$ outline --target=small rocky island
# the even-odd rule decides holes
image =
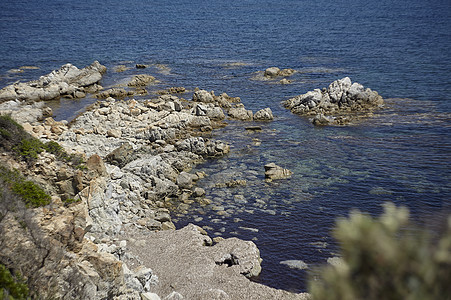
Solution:
[[[203,229],[193,224],[177,230],[171,220],[171,208],[189,207],[190,203],[209,204],[202,189],[195,186],[195,182],[207,174],[190,172],[194,165],[207,159],[226,155],[230,150],[228,144],[207,137],[214,128],[225,126],[225,119],[269,121],[273,118],[270,108],[254,113],[246,109],[239,98],[198,89],[189,100],[168,94],[145,100],[119,100],[106,95],[71,122],[53,120],[51,109],[42,101],[62,97],[76,98],[100,90],[99,82],[106,68],[97,62],[81,70],[68,64],[37,81],[15,84],[0,90],[0,182],[2,189],[0,197],[0,263],[9,269],[22,274],[31,290],[42,298],[65,299],[307,299],[308,294],[295,294],[261,285],[246,278],[260,274],[260,254],[255,243],[234,238],[224,239],[211,239]],[[147,75],[142,86],[152,81]]]
[[[383,99],[377,92],[363,86],[357,82],[352,83],[350,77],[348,77],[332,82],[328,88],[316,89],[290,99],[283,101],[283,105],[294,113],[299,115],[314,116],[312,121],[314,125],[344,125],[364,117],[370,116],[373,111],[382,107],[384,102]]]

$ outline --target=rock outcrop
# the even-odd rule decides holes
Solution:
[[[101,88],[96,84],[102,79],[102,75],[106,72],[106,67],[96,61],[89,66],[81,69],[71,64],[64,65],[58,70],[52,71],[50,74],[40,77],[40,79],[24,83],[15,83],[0,90],[0,103],[5,101],[14,100],[37,101],[46,100],[50,100],[61,97],[74,98],[79,98],[84,97],[87,92],[93,92]]]
[[[131,246],[133,256],[152,268],[159,276],[159,284],[155,286],[154,292],[160,295],[170,295],[175,292],[180,297],[176,299],[308,299],[308,294],[293,294],[285,291],[273,289],[253,282],[245,278],[256,276],[260,273],[260,266],[261,260],[258,249],[253,242],[240,240],[236,238],[223,239],[213,245],[213,241],[202,228],[189,223],[189,225],[177,231],[156,232],[144,235],[131,229],[121,238],[126,239]],[[127,265],[132,265],[134,261],[127,261]]]
[[[283,102],[284,106],[289,109],[294,113],[301,115],[317,116],[313,120],[314,125],[324,125],[333,124],[342,125],[350,122],[358,118],[366,116],[376,109],[381,108],[384,102],[382,97],[376,92],[368,88],[364,88],[360,83],[352,83],[348,76],[340,80],[337,80],[331,83],[328,88],[318,89],[314,90],[287,100]]]
[[[275,163],[270,163],[264,166],[265,170],[265,175],[266,181],[270,181],[280,179],[285,179],[290,177],[293,173],[289,170],[276,165]]]

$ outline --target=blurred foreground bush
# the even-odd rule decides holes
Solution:
[[[392,203],[386,203],[384,212],[377,220],[358,212],[351,212],[349,219],[339,219],[333,234],[341,246],[342,263],[332,266],[326,266],[319,272],[322,278],[310,281],[309,288],[314,300],[329,299],[363,299],[367,300],[378,299],[451,299],[451,217],[448,218],[447,226],[444,231],[433,236],[424,230],[414,230],[408,225],[409,213],[406,207],[396,208]]]

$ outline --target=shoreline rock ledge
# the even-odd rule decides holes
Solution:
[[[48,74],[39,78],[39,80],[35,80],[23,83],[15,83],[0,90],[0,103],[13,100],[23,100],[31,102],[35,101],[52,100],[60,97],[71,98],[82,98],[86,96],[86,93],[92,93],[102,89],[98,84],[107,68],[96,61],[90,65],[80,70],[75,66],[69,63],[62,66],[59,70],[55,70]]]
[[[365,87],[357,82],[352,83],[349,77],[344,78],[333,82],[326,88],[314,90],[287,100],[283,101],[283,105],[294,113],[299,115],[314,116],[312,123],[315,125],[345,125],[359,118],[371,116],[372,112],[376,109],[382,108],[384,103],[383,99],[377,92]]]

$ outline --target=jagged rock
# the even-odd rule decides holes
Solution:
[[[177,143],[176,146],[178,151],[186,151],[194,153],[205,157],[210,156],[220,156],[226,154],[230,151],[230,147],[220,141],[205,140],[201,137],[192,137]]]
[[[129,143],[124,143],[119,147],[114,150],[105,157],[105,160],[110,163],[117,166],[122,167],[123,167],[128,163],[133,160],[134,156],[133,154],[134,152],[133,146]]]
[[[286,169],[283,168],[273,163],[268,163],[270,164],[265,165],[265,177],[267,181],[271,181],[277,179],[283,179],[288,178],[293,174],[290,170]]]
[[[193,95],[193,101],[206,103],[210,103],[214,102],[214,98],[213,95],[209,92],[205,90],[197,90],[199,91],[195,91]]]
[[[98,62],[96,61],[89,66],[82,69],[79,69],[71,64],[64,65],[58,70],[52,71],[49,75],[41,76],[39,80],[36,80],[25,83],[16,83],[0,90],[0,102],[11,100],[23,100],[30,101],[49,100],[57,98],[61,96],[69,96],[75,98],[84,96],[84,88],[95,84],[100,81],[106,70],[107,69]]]
[[[327,89],[310,91],[305,94],[289,99],[283,102],[284,106],[289,109],[294,113],[302,115],[319,115],[314,122],[318,125],[323,125],[327,123],[340,125],[345,124],[355,119],[366,115],[364,113],[382,107],[384,101],[378,93],[368,88],[365,89],[360,83],[352,83],[348,76],[345,78],[332,82]],[[325,116],[343,116],[347,116],[326,120]]]
[[[251,110],[246,110],[244,106],[242,105],[238,105],[240,106],[230,108],[228,111],[228,114],[230,118],[246,121],[252,121],[253,117],[253,114]]]
[[[260,110],[255,113],[253,117],[255,119],[253,120],[264,121],[269,121],[274,119],[272,112],[270,108],[266,108],[261,110]]]
[[[160,127],[156,127],[149,130],[148,137],[150,142],[154,142],[158,140],[169,141],[174,140],[176,137],[177,130],[174,128],[163,129]]]
[[[215,106],[211,104],[210,105],[206,104],[197,104],[194,109],[194,114],[197,116],[206,116],[213,120],[223,120],[225,117],[223,110],[219,107]]]

